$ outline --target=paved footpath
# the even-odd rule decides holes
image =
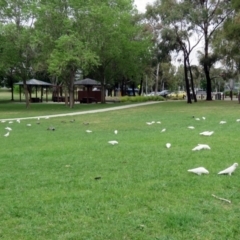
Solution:
[[[161,103],[165,102],[163,101],[155,101],[153,102],[148,102],[132,104],[127,105],[123,106],[119,106],[107,108],[94,110],[84,111],[71,113],[57,114],[53,115],[37,116],[34,117],[18,118],[0,119],[0,121],[4,121],[21,120],[31,119],[46,118],[60,117],[67,116],[72,116],[85,114],[89,114],[102,112],[113,111],[121,109],[125,109],[135,107],[149,105]]]

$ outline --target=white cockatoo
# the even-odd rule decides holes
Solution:
[[[114,133],[117,134],[118,134],[118,130],[115,130]]]
[[[220,121],[220,124],[225,124],[227,122],[225,121]]]
[[[200,175],[205,174],[209,174],[209,171],[203,167],[197,167],[199,168],[189,169],[188,172],[196,173],[194,174]]]
[[[201,119],[199,118],[195,118],[195,120],[199,121]]]
[[[110,141],[107,142],[112,145],[118,144],[118,141],[114,140]]]
[[[166,145],[167,148],[170,148],[171,146],[170,142],[169,144],[168,142]]]
[[[206,120],[206,118],[204,117],[201,118],[204,120]]]
[[[235,170],[238,166],[238,163],[234,163],[234,164],[226,169],[221,171],[218,173],[219,175],[223,174],[227,174],[231,176],[231,175]]]
[[[201,133],[199,134],[201,135],[206,136],[210,136],[215,132],[213,131],[205,131]]]
[[[187,127],[190,129],[194,129],[196,127],[190,126]]]
[[[30,127],[31,125],[32,124],[28,124],[26,125]]]
[[[13,130],[9,127],[4,128],[9,131],[11,131]]]
[[[211,148],[206,144],[198,144],[195,148],[191,149],[194,151],[199,150],[206,149],[210,150]]]
[[[165,132],[166,130],[167,129],[162,129],[161,132]]]
[[[86,130],[87,133],[92,133],[92,131],[90,130]]]
[[[8,137],[10,133],[10,132],[8,132],[3,136]]]

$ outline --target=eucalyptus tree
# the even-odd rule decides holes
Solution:
[[[160,15],[159,14],[157,10],[156,12],[156,6],[154,6],[148,5],[145,17],[147,23],[148,29],[152,34],[152,40],[154,45],[152,49],[152,65],[155,70],[155,79],[156,77],[155,86],[155,95],[157,94],[159,82],[159,78],[161,78],[162,72],[162,63],[170,62],[171,60],[170,53],[175,47],[175,43],[172,42],[167,40],[162,37],[162,33],[164,30],[163,24],[162,24]],[[163,91],[163,84],[161,87]]]
[[[190,68],[190,55],[193,50],[199,43],[201,39],[201,36],[197,35],[194,42],[192,41],[192,37],[194,33],[193,28],[189,22],[186,17],[188,13],[189,9],[185,2],[174,0],[156,0],[152,7],[148,7],[149,14],[151,14],[157,21],[161,22],[162,26],[162,30],[160,34],[163,43],[167,42],[170,47],[169,51],[173,52],[174,51],[178,53],[180,50],[183,54],[184,66],[184,70],[186,90],[188,98],[187,99],[188,103],[191,103],[190,93],[190,85],[192,89],[193,91],[193,87],[194,89],[192,76],[190,73],[191,85],[189,84],[188,71]],[[196,102],[196,96],[195,99]]]
[[[216,55],[211,54],[211,45],[213,40],[213,36],[216,31],[222,26],[225,20],[229,17],[232,12],[231,5],[231,1],[221,0],[183,0],[189,7],[189,11],[187,15],[188,20],[194,28],[196,32],[200,32],[203,36],[203,40],[204,48],[203,57],[201,60],[203,67],[206,79],[207,85],[207,96],[206,100],[212,100],[211,91],[212,93],[212,85],[210,73],[210,69],[217,60]]]
[[[232,5],[233,13],[225,22],[223,28],[222,28],[216,32],[214,36],[213,47],[214,53],[218,53],[220,55],[221,63],[224,69],[222,70],[226,77],[226,72],[231,72],[231,73],[236,76],[230,76],[232,77],[240,79],[240,34],[239,36],[240,26],[239,22],[240,14],[240,2],[235,0],[231,1]]]

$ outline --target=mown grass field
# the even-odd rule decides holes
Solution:
[[[100,240],[113,239],[175,240],[184,239],[240,239],[240,169],[236,169],[232,176],[216,175],[219,171],[239,161],[240,153],[239,147],[240,123],[235,121],[240,117],[240,106],[237,102],[223,101],[201,102],[189,105],[184,102],[166,102],[115,111],[57,118],[40,119],[40,124],[36,124],[37,120],[23,120],[19,123],[0,122],[0,239],[43,239],[96,239]],[[33,104],[28,111],[20,104],[0,104],[0,119],[70,112],[63,105]],[[186,171],[189,169],[201,166],[207,168],[211,174],[199,176]],[[212,150],[191,151],[198,143],[208,144]],[[211,137],[200,136],[199,133],[204,131],[215,131]],[[212,194],[230,200],[231,204],[212,197]],[[12,128],[9,137],[4,137],[7,125]],[[111,140],[117,140],[119,144],[113,146],[107,143]],[[146,125],[151,121],[161,121],[161,124]],[[173,144],[169,150],[165,146],[167,142]],[[55,131],[46,130],[51,126],[55,127]],[[222,120],[226,120],[227,124],[218,124]],[[188,129],[188,126],[195,126],[193,130]],[[166,132],[161,133],[162,128],[166,128]],[[85,106],[91,109],[94,104]],[[93,133],[85,133],[89,129]],[[97,104],[99,108],[105,105]],[[195,121],[198,116],[201,121]],[[117,128],[118,134],[113,133]],[[89,125],[82,124],[89,121]]]

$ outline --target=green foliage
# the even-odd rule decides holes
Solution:
[[[62,35],[56,42],[56,46],[50,56],[49,61],[48,59],[50,73],[54,74],[58,76],[64,75],[68,71],[68,78],[72,72],[76,72],[79,68],[80,69],[87,71],[94,66],[98,64],[98,58],[94,53],[87,49],[83,42],[75,35],[71,34],[72,35]]]
[[[237,97],[238,95],[238,91],[234,90],[233,89],[232,94],[233,96]],[[224,92],[225,96],[230,97],[230,91],[226,91]]]
[[[161,96],[124,96],[119,98],[120,102],[139,102],[154,101],[165,101],[165,99]]]

